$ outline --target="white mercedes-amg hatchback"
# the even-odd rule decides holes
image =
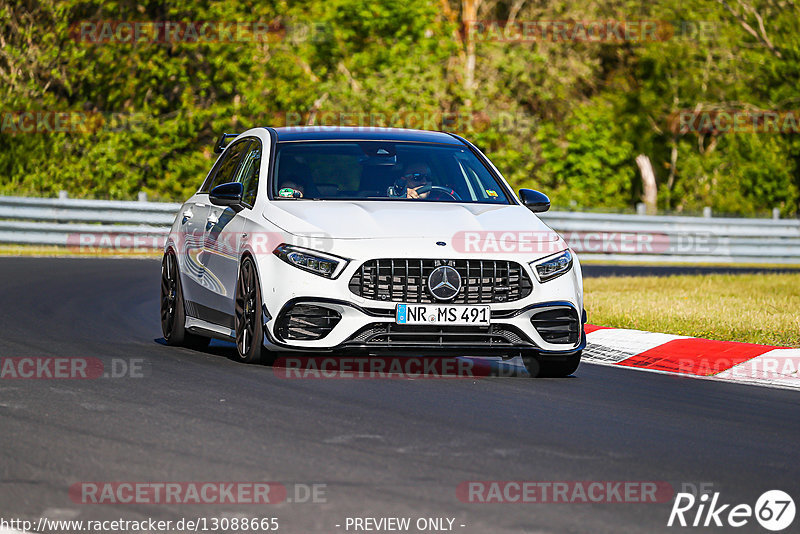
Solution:
[[[564,241],[534,214],[549,209],[549,201],[543,193],[522,189],[518,198],[494,166],[475,146],[459,136],[438,132],[399,129],[302,127],[298,128],[255,128],[238,135],[223,134],[215,149],[221,154],[197,192],[183,204],[171,229],[162,262],[161,319],[164,338],[171,345],[204,346],[211,337],[235,341],[239,358],[245,362],[269,361],[282,351],[376,355],[435,355],[508,358],[521,356],[533,375],[563,377],[576,371],[585,342],[581,266]]]

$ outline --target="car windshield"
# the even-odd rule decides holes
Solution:
[[[271,198],[286,200],[318,199],[325,200],[365,200],[427,201],[473,203],[510,204],[504,189],[481,161],[465,146],[439,144],[372,141],[327,141],[323,142],[298,142],[278,143]]]

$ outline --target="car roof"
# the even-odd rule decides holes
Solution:
[[[456,145],[464,145],[461,141],[447,133],[412,129],[373,127],[346,127],[324,126],[297,126],[295,127],[280,127],[274,128],[279,142],[314,141],[355,140],[362,141],[396,141],[434,143]]]

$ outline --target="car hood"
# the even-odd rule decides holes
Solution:
[[[305,200],[272,202],[263,212],[264,217],[284,231],[299,236],[311,236],[335,239],[354,239],[431,238],[448,242],[479,238],[502,239],[506,242],[556,242],[561,238],[524,206],[517,205],[457,204],[404,201],[320,201]]]

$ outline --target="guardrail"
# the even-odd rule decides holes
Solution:
[[[633,215],[574,212],[548,212],[540,216],[546,223],[561,234],[582,258],[601,258],[610,260],[645,261],[752,263],[769,263],[800,264],[800,219],[760,219]]]
[[[137,249],[160,248],[163,244],[172,223],[181,204],[132,201],[119,201],[14,197],[0,196],[0,243],[13,244],[49,245],[69,247],[92,246],[98,248]],[[91,244],[86,238],[92,236]]]
[[[634,215],[552,211],[540,215],[544,221],[563,236],[574,250],[583,258],[632,261],[717,262],[744,263],[787,263],[800,264],[800,219],[754,219]],[[118,201],[14,197],[0,196],[0,243],[118,249],[160,249],[181,204],[138,201]]]

